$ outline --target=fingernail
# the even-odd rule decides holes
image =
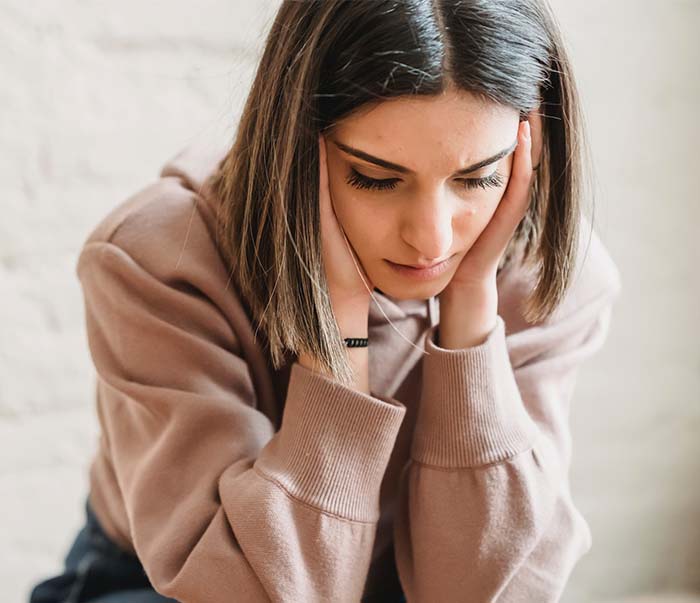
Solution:
[[[530,139],[531,134],[530,130],[530,126],[529,121],[526,120],[524,123],[524,137],[528,142]]]

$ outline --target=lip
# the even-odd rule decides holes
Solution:
[[[389,260],[385,260],[392,269],[403,276],[420,280],[429,280],[438,277],[448,269],[453,256],[451,256],[443,261],[426,268],[415,268],[410,266],[394,263]]]
[[[437,262],[432,264],[423,266],[421,265],[412,265],[400,264],[400,265],[411,268],[424,270],[425,269],[429,269],[434,267],[442,263],[443,262]]]

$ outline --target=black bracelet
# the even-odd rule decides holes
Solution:
[[[368,347],[368,338],[345,338],[344,341],[346,343],[346,347]]]

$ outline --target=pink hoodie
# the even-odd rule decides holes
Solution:
[[[399,336],[373,304],[369,317],[370,395],[353,390],[297,364],[293,356],[282,370],[273,370],[244,303],[233,289],[213,237],[215,203],[207,182],[223,151],[194,145],[166,164],[157,180],[117,206],[89,233],[76,266],[84,295],[89,348],[97,373],[96,401],[102,436],[90,470],[90,501],[105,530],[119,544],[138,555],[155,590],[184,603],[396,601],[403,589],[408,602],[558,602],[575,563],[591,548],[591,530],[571,499],[568,473],[572,449],[568,415],[579,365],[601,348],[608,331],[612,305],[621,288],[619,272],[594,232],[588,248],[588,224],[584,218],[580,262],[572,288],[553,316],[542,324],[526,324],[517,305],[533,287],[533,275],[508,265],[498,274],[498,323],[483,345],[460,350],[441,349],[432,340],[440,312],[437,299],[402,301],[377,293],[382,308],[399,330],[429,354],[424,356]]]

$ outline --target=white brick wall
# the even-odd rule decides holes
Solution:
[[[0,1],[0,170],[2,218],[0,224],[0,448],[0,601],[26,601],[31,584],[60,570],[63,555],[84,518],[83,501],[87,491],[87,468],[98,434],[93,398],[94,373],[87,348],[80,286],[74,271],[79,247],[91,228],[113,206],[155,176],[162,163],[196,136],[232,136],[237,109],[244,98],[267,23],[278,3],[269,1],[125,2]]]
[[[155,2],[0,0],[0,368],[0,600],[23,601],[32,583],[60,570],[62,558],[82,522],[88,463],[97,439],[97,423],[93,406],[94,375],[86,344],[81,291],[74,270],[80,244],[91,228],[112,207],[155,176],[162,163],[196,136],[232,136],[237,111],[246,94],[258,50],[278,0],[214,0]],[[698,475],[698,380],[697,326],[696,229],[700,221],[695,174],[698,82],[697,78],[699,3],[688,0],[556,1],[554,5],[567,31],[588,113],[599,184],[597,228],[623,273],[624,289],[606,349],[582,371],[574,403],[574,496],[593,530],[593,549],[575,570],[566,601],[593,601],[652,588],[699,584]]]

